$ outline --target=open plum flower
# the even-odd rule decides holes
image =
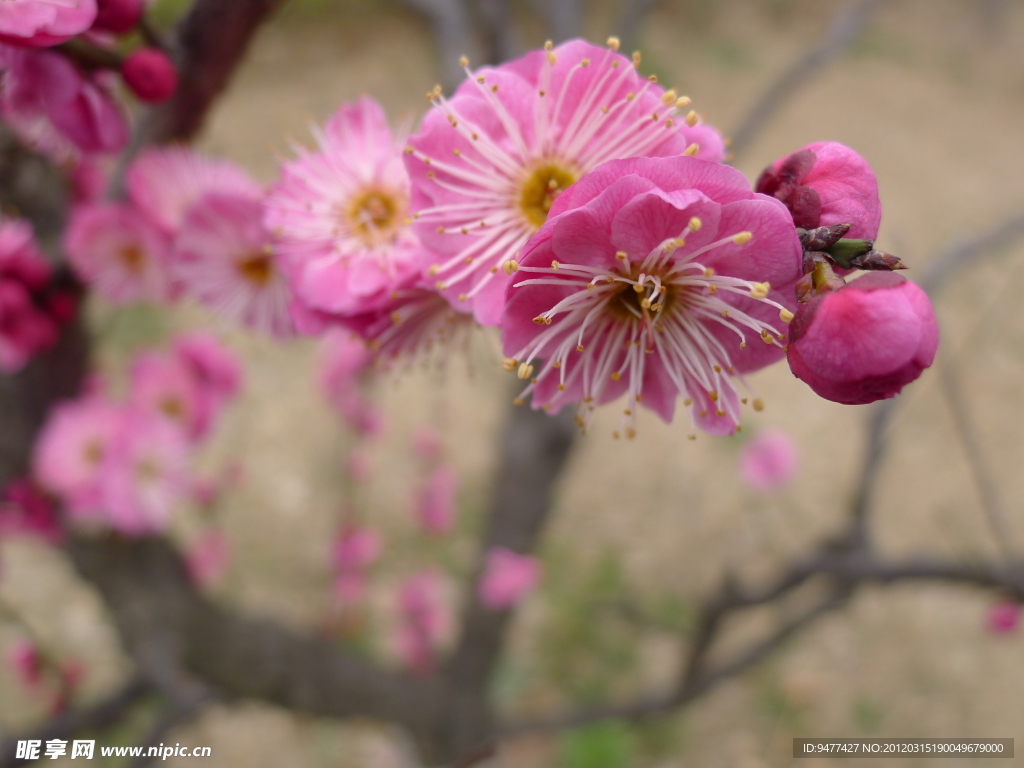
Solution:
[[[513,275],[502,320],[507,367],[530,381],[525,393],[532,393],[533,406],[553,410],[579,401],[581,427],[595,406],[627,394],[622,427],[630,437],[634,432],[637,406],[642,404],[670,422],[680,394],[694,422],[709,434],[731,434],[739,423],[741,399],[732,377],[756,370],[783,357],[781,323],[792,319],[793,287],[801,273],[801,248],[788,211],[780,201],[753,192],[739,171],[713,162],[685,157],[637,158],[606,163],[565,192],[552,207],[550,219],[528,245],[518,263],[505,264]]]
[[[405,131],[392,132],[382,107],[366,96],[351,104],[343,104],[316,135],[318,149],[297,148],[298,159],[282,164],[281,176],[265,199],[265,222],[276,238],[276,246],[293,294],[292,315],[298,331],[315,335],[338,324],[358,334],[373,347],[379,360],[386,361],[415,354],[450,337],[457,328],[456,315],[420,276],[421,246],[409,223],[410,182],[402,162]]]
[[[576,39],[549,50],[538,50],[495,68],[466,69],[468,77],[449,100],[436,91],[431,95],[436,106],[425,118],[421,132],[409,140],[406,164],[413,182],[412,208],[416,232],[427,247],[423,267],[441,293],[461,312],[471,312],[482,326],[498,325],[507,277],[500,268],[504,261],[515,256],[544,223],[555,200],[570,185],[605,161],[636,156],[667,156],[687,153],[719,162],[725,154],[722,139],[714,129],[700,123],[696,112],[682,113],[690,101],[660,87],[655,77],[645,78],[637,72],[638,56],[633,61],[617,53],[618,43],[614,38],[606,49]]]
[[[852,149],[836,142],[816,142],[776,161],[761,174],[755,187],[757,192],[773,196],[784,202],[791,212],[796,226],[805,229],[842,224],[852,224],[847,237],[872,240],[877,237],[881,216],[881,207],[876,176],[867,161]]]

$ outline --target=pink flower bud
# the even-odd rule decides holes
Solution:
[[[8,660],[16,675],[25,687],[31,689],[37,689],[42,682],[44,667],[44,659],[35,644],[27,640],[18,640],[8,648]]]
[[[416,503],[417,516],[424,530],[429,534],[442,535],[451,530],[455,517],[455,495],[457,483],[457,477],[453,468],[447,465],[440,465],[434,469],[418,492]]]
[[[854,238],[874,239],[877,235],[881,214],[877,180],[867,161],[850,148],[835,142],[817,142],[776,161],[763,172],[756,185],[756,191],[779,199],[789,208],[796,226],[805,229],[844,223],[853,224],[847,237]]]
[[[845,404],[864,404],[894,396],[933,363],[939,340],[938,325],[929,299],[921,288],[893,272],[871,272],[833,292],[817,296],[800,306],[790,327],[788,359],[792,372],[823,398]]]
[[[540,577],[540,565],[537,559],[531,556],[520,554],[503,547],[494,547],[486,553],[484,571],[478,585],[478,595],[483,604],[495,610],[507,609],[518,603],[525,595],[535,587]]]
[[[796,471],[797,461],[796,448],[791,437],[786,433],[779,431],[765,431],[746,444],[740,454],[740,467],[743,478],[750,485],[759,490],[772,490],[783,486],[791,480]]]
[[[155,48],[140,48],[127,57],[122,66],[121,73],[127,85],[142,101],[154,104],[163,103],[172,97],[177,88],[177,74],[173,63],[166,54]]]
[[[987,617],[987,625],[990,632],[997,634],[1007,634],[1012,633],[1018,628],[1021,610],[1020,605],[1014,602],[1004,601],[991,607]]]
[[[136,27],[142,15],[142,0],[97,0],[97,14],[92,28],[119,34],[126,34]]]

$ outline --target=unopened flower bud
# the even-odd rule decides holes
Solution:
[[[173,63],[166,54],[155,48],[140,48],[127,57],[122,66],[121,73],[128,87],[143,101],[154,104],[165,102],[172,97],[177,88],[177,74]]]
[[[939,332],[933,309],[927,296],[921,288],[893,272],[873,272],[833,291],[815,296],[800,306],[789,328],[788,359],[792,372],[823,398],[845,404],[864,404],[894,396],[932,364],[938,346]]]

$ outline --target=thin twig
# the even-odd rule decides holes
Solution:
[[[774,81],[753,106],[731,135],[731,151],[734,157],[738,157],[752,144],[754,139],[787,100],[795,94],[804,84],[822,71],[842,54],[861,33],[881,4],[882,0],[853,0],[840,11],[831,24],[826,34]]]
[[[16,759],[15,744],[21,740],[37,740],[43,742],[54,739],[68,740],[76,734],[83,731],[104,729],[118,723],[138,701],[152,690],[150,684],[140,677],[136,677],[108,698],[88,708],[69,710],[30,733],[17,735],[0,742],[0,768],[11,768],[29,763],[29,761]]]

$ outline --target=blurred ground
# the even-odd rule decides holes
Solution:
[[[572,458],[544,546],[548,582],[521,614],[497,695],[519,713],[547,711],[591,698],[664,689],[675,677],[675,647],[669,627],[686,627],[687,610],[731,565],[753,580],[840,525],[859,466],[865,411],[817,400],[782,364],[752,378],[768,408],[748,418],[742,438],[687,441],[685,425],[666,426],[645,415],[635,442],[612,441],[616,408],[609,408]],[[820,621],[757,669],[718,688],[680,715],[641,729],[609,726],[566,738],[540,737],[509,744],[500,759],[507,768],[616,768],[629,765],[761,768],[790,765],[792,736],[1013,736],[1024,749],[1024,635],[990,636],[982,624],[991,598],[964,589],[908,587],[864,591],[848,610]],[[775,158],[814,140],[842,140],[870,160],[880,179],[884,213],[880,247],[900,255],[918,274],[949,239],[981,230],[1024,208],[1024,2],[908,0],[889,3],[853,51],[789,102],[737,164],[751,178]],[[234,332],[228,339],[248,359],[248,388],[208,458],[211,468],[240,453],[248,479],[222,512],[237,555],[221,596],[248,609],[310,628],[322,624],[329,601],[328,542],[345,491],[337,476],[345,439],[314,390],[315,348],[306,342],[283,347]],[[358,501],[390,541],[374,602],[374,633],[382,637],[394,582],[418,567],[437,561],[455,573],[465,568],[493,467],[495,440],[511,389],[495,362],[494,343],[477,337],[470,363],[411,373],[383,387],[389,435],[374,451],[376,475]],[[394,116],[421,113],[436,72],[428,29],[396,4],[347,1],[288,10],[263,33],[233,88],[214,113],[202,146],[239,161],[268,182],[290,134],[305,142],[308,124],[364,91],[380,99]],[[810,45],[841,4],[836,2],[668,0],[658,5],[641,30],[646,69],[691,96],[701,114],[727,132],[779,71]],[[1024,458],[1022,258],[1021,247],[953,278],[936,298],[944,336],[939,363],[955,370],[1017,548],[1024,547]],[[997,553],[935,369],[906,391],[873,522],[883,550],[894,554],[930,551],[968,560]],[[410,765],[408,745],[388,729],[313,721],[254,704],[216,708],[170,740],[213,747],[209,768],[385,767]],[[21,544],[5,546],[0,594],[24,612],[54,649],[89,661],[86,696],[102,690],[124,672],[113,631],[100,619],[101,606],[53,552]],[[462,479],[460,536],[451,545],[425,544],[415,535],[408,504],[416,468],[407,446],[413,427],[436,423]],[[793,487],[769,497],[745,489],[737,477],[736,456],[741,440],[769,426],[792,432],[801,449],[802,469]],[[0,669],[0,721],[13,728],[38,716],[38,707],[19,693],[6,668]],[[658,627],[637,627],[599,605],[637,600]],[[136,317],[107,335],[106,358],[116,362],[142,321]],[[596,2],[586,30],[594,41],[614,32],[610,4]],[[209,322],[195,309],[174,317],[180,327]],[[523,19],[522,43],[537,46],[536,25]],[[0,623],[0,648],[15,636],[11,625]]]

